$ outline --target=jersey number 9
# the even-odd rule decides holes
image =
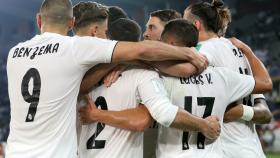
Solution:
[[[23,97],[26,102],[30,103],[30,104],[26,118],[25,122],[33,122],[37,111],[37,107],[39,103],[40,94],[41,86],[41,80],[40,75],[37,69],[33,68],[30,68],[24,76],[22,80],[21,88],[21,92]],[[32,96],[29,92],[29,83],[32,78],[33,79],[33,85]]]

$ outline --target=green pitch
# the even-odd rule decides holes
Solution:
[[[267,154],[267,158],[280,158],[280,154]]]

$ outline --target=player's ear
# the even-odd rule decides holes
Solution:
[[[91,36],[95,37],[97,33],[98,26],[96,25],[92,25],[94,26],[90,27],[90,30]]]
[[[167,44],[175,46],[176,42],[171,40],[165,42],[167,43]]]
[[[194,24],[198,30],[201,30],[202,28],[202,23],[198,20],[196,20],[195,19]]]
[[[41,30],[42,23],[42,19],[40,13],[37,13],[36,15],[37,25],[40,30]]]

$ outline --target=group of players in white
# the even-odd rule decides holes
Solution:
[[[159,10],[151,13],[144,36],[145,40],[140,42],[141,29],[135,21],[126,18],[119,8],[109,8],[94,2],[81,2],[73,7],[70,0],[44,0],[37,16],[37,20],[41,33],[30,40],[18,44],[10,50],[7,64],[8,84],[11,107],[10,133],[7,144],[6,157],[11,158],[89,158],[93,157],[124,158],[143,158],[143,132],[151,125],[154,120],[159,124],[156,150],[156,157],[163,158],[224,158],[265,158],[255,128],[255,123],[268,123],[272,117],[262,93],[272,90],[272,82],[266,69],[261,62],[247,45],[235,38],[227,39],[223,37],[228,25],[231,20],[229,10],[224,6],[223,1],[215,0],[211,3],[203,2],[189,5],[186,9],[182,19],[180,14],[173,10]],[[68,31],[73,29],[75,33],[74,37],[67,36]]]

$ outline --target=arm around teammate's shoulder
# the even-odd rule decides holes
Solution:
[[[233,44],[239,48],[240,48],[247,58],[249,62],[252,69],[253,75],[256,83],[254,89],[252,93],[255,94],[267,92],[271,91],[273,86],[272,81],[267,70],[261,61],[257,58],[253,52],[250,47],[241,41],[235,38],[232,38],[230,39]]]
[[[195,65],[198,69],[204,69],[207,65],[207,61],[196,53],[191,48],[185,47],[178,47],[166,44],[161,42],[155,41],[143,41],[139,42],[118,42],[118,43],[115,48],[112,57],[112,62],[121,62],[134,60],[136,59],[150,61],[154,61],[175,60],[179,60],[188,61]]]
[[[153,120],[149,112],[144,105],[140,105],[134,108],[127,109],[119,111],[106,110],[98,109],[92,99],[92,98],[87,95],[86,96],[86,106],[83,107],[79,109],[80,119],[81,120],[83,124],[88,124],[96,122],[101,122],[114,127],[119,128],[135,131],[139,131],[139,132],[143,131],[148,128],[151,124]]]

